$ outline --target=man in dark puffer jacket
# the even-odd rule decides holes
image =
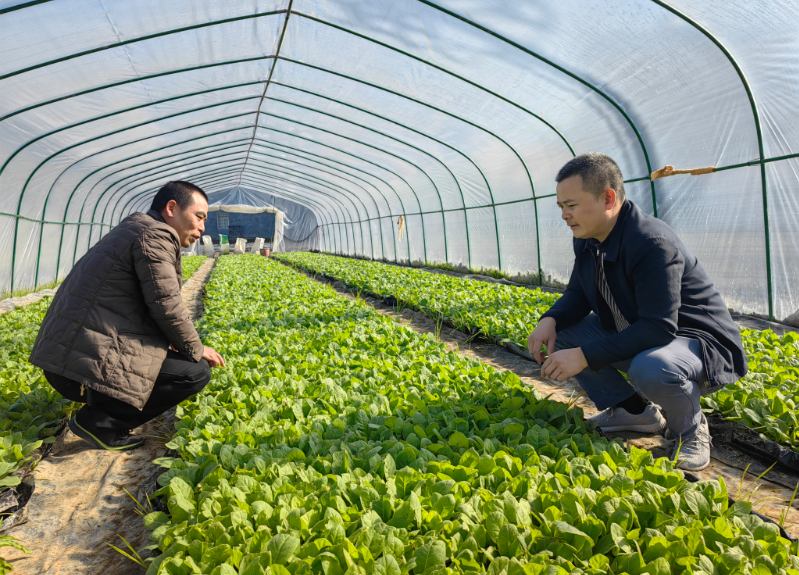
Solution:
[[[43,321],[30,358],[31,363],[42,368],[49,383],[66,398],[85,404],[68,424],[75,434],[101,448],[111,450],[131,449],[144,444],[144,438],[129,432],[202,390],[210,380],[210,367],[224,366],[224,360],[214,349],[204,347],[182,301],[181,247],[188,247],[201,236],[208,211],[207,196],[200,188],[186,181],[168,182],[154,197],[150,212],[130,215],[94,245],[78,262],[61,285]]]

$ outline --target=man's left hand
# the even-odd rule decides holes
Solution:
[[[588,365],[581,348],[571,348],[552,353],[542,366],[541,373],[543,377],[547,377],[557,381],[562,382],[584,370]]]
[[[226,367],[225,361],[221,355],[212,348],[208,347],[204,347],[204,352],[202,357],[208,362],[211,368],[222,366],[220,367]]]

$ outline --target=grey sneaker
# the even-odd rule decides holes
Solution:
[[[712,443],[707,420],[703,413],[701,422],[691,434],[685,435],[680,438],[671,433],[677,440],[671,460],[677,462],[677,467],[687,471],[699,471],[708,467],[710,460],[711,447]]]
[[[655,405],[651,403],[648,404],[643,413],[637,415],[629,413],[626,409],[619,407],[612,407],[603,411],[598,414],[588,418],[586,421],[594,423],[603,431],[607,432],[620,431],[633,431],[647,433],[655,433],[660,431],[666,427],[666,420]]]

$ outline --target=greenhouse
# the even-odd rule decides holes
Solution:
[[[244,575],[624,574],[799,574],[799,116],[799,3],[704,0],[475,1],[461,0],[262,0],[238,1],[0,0],[0,573],[116,573]],[[696,410],[684,436],[704,445],[710,463],[685,465],[692,444],[675,431],[674,408],[643,387],[638,353],[688,340],[699,370],[679,381]],[[206,381],[160,410],[124,428],[126,445],[109,443],[78,424],[112,399],[142,413],[165,386],[165,363],[178,357],[210,370]],[[592,152],[612,158],[622,175],[599,190],[611,203],[607,233],[580,236],[571,226],[567,182],[588,193],[589,172],[562,172]],[[606,257],[609,233],[627,250],[641,229],[657,229],[657,255],[679,253],[680,279],[643,257],[632,272]],[[567,326],[559,329],[567,304],[596,320],[602,333],[636,353],[599,352],[594,339],[567,346]],[[610,373],[634,395],[603,405],[586,385],[586,373]],[[670,420],[647,431],[601,424],[619,411],[641,418],[638,401]],[[128,387],[141,380],[146,390],[132,401]],[[591,293],[575,304],[577,287],[590,284]],[[676,281],[672,299],[659,288]]]

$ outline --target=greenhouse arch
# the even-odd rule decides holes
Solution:
[[[19,4],[0,1],[0,226],[0,293],[33,288],[62,278],[92,245],[131,212],[146,210],[155,191],[168,180],[190,179],[211,193],[242,187],[304,205],[320,227],[312,246],[323,251],[405,263],[446,263],[476,270],[491,269],[557,286],[567,281],[573,260],[570,239],[554,201],[554,174],[574,154],[602,151],[620,163],[629,199],[674,228],[707,269],[731,309],[785,321],[799,312],[798,196],[799,128],[794,105],[799,88],[796,55],[799,43],[790,26],[799,18],[798,5],[645,0],[548,3],[404,0],[252,0],[245,2],[87,2],[79,0],[41,0]],[[664,165],[700,173],[662,177]]]

